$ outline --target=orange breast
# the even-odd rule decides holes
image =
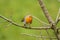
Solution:
[[[31,23],[32,22],[32,18],[30,17],[28,17],[24,20],[26,20],[26,23]]]

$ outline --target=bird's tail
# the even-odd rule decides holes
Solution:
[[[24,20],[21,20],[22,23]]]
[[[23,22],[24,22],[24,18],[20,21]]]

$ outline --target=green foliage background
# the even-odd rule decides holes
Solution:
[[[15,22],[21,25],[23,25],[23,22],[22,24],[21,20],[24,16],[29,14],[33,15],[37,17],[43,21],[47,23],[48,23],[48,22],[45,16],[44,15],[42,10],[38,2],[38,0],[0,0],[0,15],[2,15],[8,18],[9,19],[13,20]],[[42,34],[44,36],[48,36],[45,30],[34,30],[26,29],[19,27],[15,26],[0,18],[0,40],[43,40],[42,38],[39,38],[31,36],[24,35],[23,33],[27,34],[40,36]],[[58,11],[58,10],[60,6],[60,2],[57,1],[59,0],[43,0],[50,14],[54,21],[55,21]],[[37,20],[33,19],[33,22],[31,26],[38,27],[38,26],[42,26],[42,23],[39,23]],[[48,30],[49,33],[51,37],[54,36],[55,38],[54,32],[52,30]],[[59,28],[60,24],[59,22],[57,26],[58,26]],[[45,39],[45,40],[49,40],[50,39]],[[58,39],[54,39],[52,40],[56,40]]]

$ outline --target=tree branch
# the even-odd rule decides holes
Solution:
[[[52,28],[50,27],[33,27],[29,28],[27,27],[21,26],[18,24],[9,19],[8,19],[5,17],[0,15],[0,19],[1,18],[14,25],[20,27],[28,29],[40,30],[45,29],[43,30],[50,29]]]
[[[60,20],[60,17],[59,17],[56,22],[56,26]]]
[[[59,36],[58,35],[56,26],[54,22],[48,12],[47,8],[46,8],[44,3],[43,0],[38,0],[41,7],[48,21],[51,25],[52,29],[53,29],[56,36],[58,40],[60,40]]]
[[[38,18],[34,16],[31,16],[41,23],[45,24],[46,25],[51,25],[49,24],[45,22],[44,22]]]
[[[43,4],[43,0],[38,0],[41,7],[47,19],[50,24],[54,23],[48,12],[47,7],[46,9],[44,2]]]
[[[58,25],[57,24],[60,20],[60,16],[59,18],[60,12],[60,7],[56,18],[56,23],[54,24]]]
[[[44,39],[48,38],[49,40],[49,37],[47,36],[41,36],[33,35],[24,33],[20,33],[27,36],[37,37],[40,38],[44,38]],[[51,39],[56,39],[56,37],[51,37]]]
[[[51,40],[52,40],[52,39],[47,29],[46,31],[48,35],[48,38]]]

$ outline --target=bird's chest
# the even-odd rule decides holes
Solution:
[[[25,21],[28,23],[30,23],[32,20],[32,18],[28,17],[24,19],[26,20]]]

